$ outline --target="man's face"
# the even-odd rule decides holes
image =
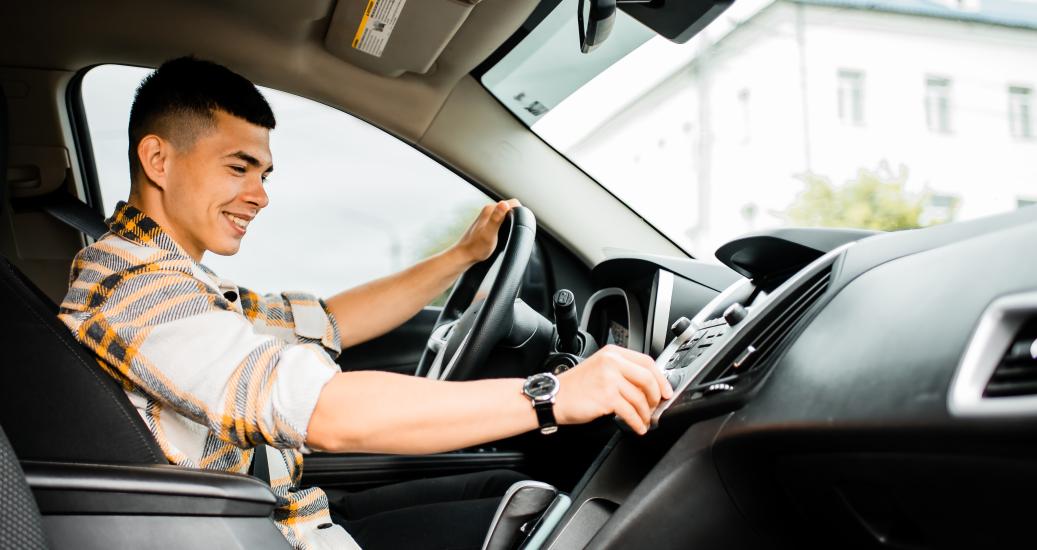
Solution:
[[[221,255],[231,255],[236,253],[251,221],[269,202],[263,186],[265,177],[272,169],[272,158],[269,146],[269,130],[223,112],[215,111],[215,129],[202,132],[191,146],[173,151],[168,167],[167,183],[163,198],[165,214],[174,237],[192,256],[199,258],[206,250]]]

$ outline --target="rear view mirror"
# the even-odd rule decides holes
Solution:
[[[606,40],[610,34],[614,23],[617,0],[579,0],[577,15],[581,48],[582,53],[589,53]]]
[[[603,43],[609,36],[614,25],[618,5],[622,5],[622,10],[658,34],[676,43],[684,43],[715,19],[729,6],[733,0],[709,0],[702,2],[693,2],[687,0],[579,0],[577,16],[581,49],[582,53],[589,53]]]

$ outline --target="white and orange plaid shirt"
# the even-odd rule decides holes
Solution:
[[[291,292],[262,296],[221,279],[194,260],[153,220],[127,203],[120,203],[108,223],[110,232],[78,254],[72,266],[70,288],[58,315],[79,341],[95,353],[101,368],[120,383],[171,463],[185,467],[247,473],[256,445],[267,444],[272,488],[279,500],[273,519],[290,543],[299,549],[356,548],[356,544],[341,527],[331,524],[326,496],[319,488],[299,489],[306,430],[322,387],[340,370],[332,358],[340,353],[340,338],[337,325],[322,301],[308,294]]]

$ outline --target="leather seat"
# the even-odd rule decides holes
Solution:
[[[0,550],[42,550],[46,548],[40,513],[19,463],[1,428],[0,431]]]
[[[56,317],[57,307],[6,258],[0,257],[0,307],[4,320],[0,334],[0,349],[4,350],[4,383],[0,385],[0,421],[17,455],[23,460],[40,460],[111,463],[167,463],[155,440],[119,385],[98,366],[94,357],[74,339],[69,331]],[[0,88],[0,201],[6,202],[7,142],[6,106]]]

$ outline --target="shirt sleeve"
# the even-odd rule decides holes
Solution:
[[[331,316],[325,313],[322,326],[313,310],[322,307],[301,299],[297,308],[288,297],[279,306],[263,301],[267,311],[280,306],[285,316],[297,321],[282,323],[299,336],[294,343],[260,330],[269,327],[269,315],[256,324],[235,310],[227,298],[184,272],[155,271],[137,274],[120,282],[98,308],[91,310],[78,328],[78,338],[125,380],[190,419],[208,427],[220,439],[242,448],[264,443],[278,448],[299,448],[304,445],[308,423],[323,387],[339,370],[322,343],[337,344],[337,329]]]
[[[311,343],[320,345],[335,359],[341,352],[341,336],[336,320],[327,307],[324,301],[310,294],[300,292],[260,295],[244,287],[237,287],[243,314],[253,323],[257,332],[272,335],[294,343]]]

